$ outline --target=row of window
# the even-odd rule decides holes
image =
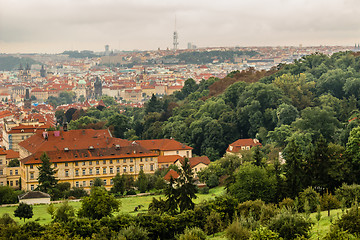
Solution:
[[[93,175],[93,170],[94,169],[90,168],[88,170],[88,175]],[[95,170],[95,174],[97,175],[100,174],[100,168],[96,168]],[[114,168],[112,167],[109,168],[109,173],[112,174],[114,174]],[[75,172],[75,176],[79,176],[80,172],[80,170],[76,169]],[[129,168],[129,172],[134,172],[134,166],[130,166]],[[103,168],[102,170],[102,174],[107,174],[107,168]],[[126,167],[128,166],[124,166],[123,169],[123,173],[126,173],[128,168]],[[154,171],[154,166],[152,163],[150,166],[150,171]],[[65,176],[68,177],[69,175],[69,170],[65,170]],[[82,169],[82,175],[87,175],[86,173],[86,169]],[[116,173],[120,173],[120,167],[116,167]],[[143,167],[143,165],[140,165],[140,170],[144,170]]]
[[[81,187],[92,186],[93,184],[93,180],[90,180],[89,183],[89,185],[87,185],[87,181],[76,181],[75,183],[75,187]],[[30,185],[30,189],[33,190],[35,189],[35,185]],[[106,184],[107,186],[107,180],[105,179],[103,181],[105,186]],[[113,181],[114,180],[110,179],[110,185],[113,185]],[[16,184],[18,185],[18,181],[15,182],[17,182]],[[1,185],[2,185],[2,181],[0,184]]]
[[[18,170],[16,169],[15,171],[11,170],[9,171],[9,175],[15,175],[13,174],[14,172],[16,176],[17,174],[18,176]],[[0,175],[4,175],[4,172],[2,168],[0,171]]]

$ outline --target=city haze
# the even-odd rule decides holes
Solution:
[[[122,1],[110,0],[97,1],[73,0],[54,0],[50,1],[40,0],[0,0],[0,53],[58,53],[67,50],[83,50],[104,51],[104,45],[109,43],[110,49],[129,50],[137,49],[144,50],[150,50],[172,48],[172,34],[175,28],[175,15],[177,20],[176,28],[179,35],[179,48],[186,48],[188,41],[200,47],[233,46],[268,46],[289,45],[296,46],[300,44],[304,46],[315,45],[353,45],[360,42],[360,25],[356,19],[360,14],[360,1],[354,0],[276,0],[272,1],[260,0],[231,1],[199,0],[195,1],[183,0]]]

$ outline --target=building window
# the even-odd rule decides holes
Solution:
[[[144,159],[140,158],[140,162],[144,161],[142,160]]]
[[[78,187],[79,187],[79,183],[80,182],[76,181],[75,186]]]
[[[79,170],[75,170],[75,175],[78,176],[79,176]]]
[[[68,163],[66,161],[65,166],[66,167],[68,167]]]
[[[108,161],[111,163],[109,164],[113,164],[113,160]]]
[[[106,168],[103,168],[103,174],[106,174]]]
[[[13,181],[10,181],[10,186],[13,186]]]
[[[86,161],[82,162],[82,165],[85,166],[85,162]]]
[[[123,168],[123,172],[126,172],[126,168],[128,167],[124,166]]]
[[[105,178],[103,181],[105,186],[106,184],[107,186],[107,180]]]
[[[123,163],[126,163],[126,159],[123,159]]]
[[[18,175],[18,170],[15,170],[15,175]]]
[[[30,185],[32,186],[30,188],[32,192],[34,189],[34,185]]]
[[[153,161],[153,158],[151,156],[150,161]]]
[[[34,173],[30,173],[30,179],[34,179]]]
[[[96,168],[96,174],[99,174],[99,168]]]
[[[189,157],[189,151],[186,152],[187,157]]]
[[[57,163],[54,163],[54,167],[56,168],[57,167]]]
[[[96,164],[99,165],[99,161],[96,161]]]
[[[82,175],[86,175],[86,169],[82,169]]]
[[[10,171],[10,175],[13,175],[13,171],[11,169]]]
[[[148,158],[145,158],[146,163],[148,160]]]
[[[106,164],[106,160],[103,160],[103,164]]]
[[[94,185],[93,184],[93,180],[90,180],[89,183],[90,186]]]
[[[130,172],[133,172],[133,166],[130,166]]]
[[[78,166],[78,162],[75,162],[75,166]]]
[[[176,154],[179,154],[179,151],[176,151]]]
[[[69,175],[69,170],[65,170],[65,176],[68,177]]]
[[[117,167],[117,173],[120,173],[120,167]]]
[[[0,161],[0,165],[2,165],[3,164],[1,159]]]
[[[140,165],[140,170],[143,170],[143,165]]]
[[[19,184],[19,180],[15,180],[17,181],[15,183],[17,187]]]
[[[0,175],[3,175],[3,170],[1,168],[0,172]]]
[[[33,169],[33,165],[30,165],[30,169]]]
[[[110,185],[113,185],[113,179],[110,179]]]
[[[150,166],[150,170],[153,171],[154,171],[154,165],[152,163]]]
[[[85,187],[86,185],[86,181],[83,181],[82,186]]]
[[[90,168],[89,171],[89,175],[92,175],[93,174],[92,171],[94,169]]]
[[[113,168],[111,166],[110,170],[110,174],[113,174]]]
[[[195,172],[197,172],[197,168],[195,168]]]
[[[246,146],[246,150],[250,150],[250,146]]]
[[[89,165],[92,165],[92,161],[89,161]]]
[[[121,160],[117,159],[117,163],[121,162],[119,161]]]
[[[133,158],[130,158],[130,162],[132,163],[133,162]]]

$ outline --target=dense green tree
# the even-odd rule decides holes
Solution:
[[[3,204],[12,204],[17,202],[18,201],[17,196],[17,194],[14,189],[9,186],[0,186],[0,205]]]
[[[266,202],[270,202],[274,201],[274,196],[276,184],[276,180],[273,175],[270,175],[264,168],[260,167],[250,164],[245,164],[239,168],[235,174],[235,182],[228,187],[228,192],[235,197],[241,202],[252,200],[260,199]]]
[[[172,215],[175,214],[178,208],[179,194],[178,186],[175,179],[172,177],[170,177],[170,180],[164,190],[164,193],[166,197],[166,201],[165,203],[166,209],[162,210],[168,212]]]
[[[57,184],[57,180],[55,176],[56,172],[55,168],[51,167],[52,163],[51,164],[50,159],[46,153],[45,151],[41,156],[40,159],[42,161],[41,166],[38,167],[39,172],[38,181],[39,185],[38,186],[39,190],[47,193],[51,191],[56,185]]]
[[[182,212],[189,209],[194,209],[195,204],[193,203],[192,199],[196,199],[197,198],[196,194],[197,190],[196,186],[194,182],[193,173],[188,158],[185,158],[180,169],[180,175],[178,179],[177,178],[178,190],[178,203],[180,210],[180,212]]]
[[[8,166],[9,167],[19,167],[20,165],[20,163],[18,159],[16,158],[11,160],[10,159]]]
[[[138,176],[136,186],[137,184],[138,190],[141,192],[139,193],[143,193],[146,192],[148,184],[148,181],[146,176],[143,170],[141,169]]]
[[[106,191],[105,188],[101,187],[94,187],[91,192],[89,197],[84,197],[82,201],[81,207],[78,212],[79,217],[86,217],[92,219],[100,219],[107,216],[111,216],[112,213],[118,211],[120,206],[120,202],[117,200]]]
[[[107,124],[105,125],[111,129],[112,129],[114,136],[118,138],[124,138],[124,133],[128,130],[129,126],[129,120],[125,115],[121,114],[117,114],[113,115],[109,118]]]
[[[126,180],[124,175],[120,175],[118,172],[115,177],[111,180],[113,180],[113,185],[110,192],[118,194],[123,195],[125,191],[125,182]]]
[[[19,220],[24,219],[24,223],[26,218],[27,219],[32,218],[33,214],[33,210],[32,206],[21,202],[16,209],[15,208],[14,215],[15,217],[19,217],[21,219]]]

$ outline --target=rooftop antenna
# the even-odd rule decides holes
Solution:
[[[176,14],[175,17],[175,29],[173,35],[173,47],[174,51],[176,51],[179,43],[178,42],[178,34],[176,28]]]

